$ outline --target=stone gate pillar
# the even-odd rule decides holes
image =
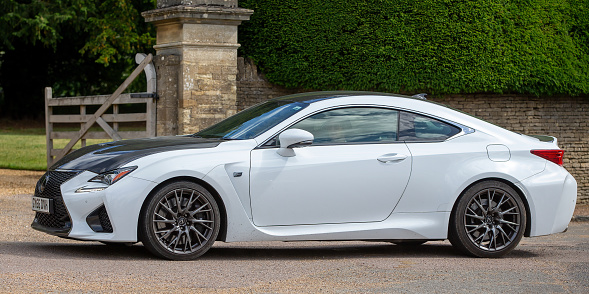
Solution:
[[[253,11],[237,7],[238,0],[157,0],[157,9],[141,13],[147,22],[153,22],[157,28],[156,55],[154,61],[157,72],[157,92],[160,97],[157,108],[157,136],[193,133],[225,118],[236,112],[236,86],[237,64],[237,29],[242,21],[248,20]]]

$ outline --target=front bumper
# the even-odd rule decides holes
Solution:
[[[115,242],[137,242],[137,225],[140,211],[144,201],[151,190],[156,187],[156,183],[134,177],[130,175],[102,191],[76,193],[77,189],[89,185],[88,180],[94,177],[95,173],[84,171],[63,182],[59,187],[60,195],[68,220],[64,226],[56,228],[38,220],[47,215],[38,213],[32,225],[34,229],[58,236],[82,240],[108,241]],[[42,194],[37,197],[46,197]],[[52,173],[64,173],[58,171]],[[61,217],[60,214],[54,217]]]

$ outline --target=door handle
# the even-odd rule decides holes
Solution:
[[[392,153],[388,154],[384,154],[377,158],[378,161],[385,163],[398,162],[402,161],[407,158],[407,155],[395,153]]]

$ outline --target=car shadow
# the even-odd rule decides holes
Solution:
[[[472,258],[462,254],[448,244],[439,242],[413,246],[402,246],[385,243],[369,242],[358,244],[345,245],[345,243],[322,242],[316,246],[317,242],[310,246],[302,242],[291,243],[279,242],[272,242],[261,245],[254,243],[223,243],[219,246],[214,246],[198,260],[306,260],[329,259],[331,260],[357,258]],[[131,246],[117,245],[105,245],[97,242],[63,243],[11,242],[1,242],[0,247],[0,254],[43,258],[44,259],[60,259],[64,258],[77,259],[126,260],[160,260],[153,255],[140,243]],[[516,249],[509,254],[507,258],[533,258],[539,255],[526,250]]]
[[[45,259],[62,259],[66,257],[70,259],[87,259],[118,260],[123,259],[128,260],[139,259],[158,259],[151,254],[141,245],[130,246],[120,245],[107,245],[96,242],[62,243],[20,242],[2,242],[0,245],[0,254],[42,258]]]
[[[333,259],[366,258],[471,258],[461,253],[448,244],[428,244],[412,246],[404,246],[382,243],[367,243],[367,245],[343,245],[331,246],[326,241],[326,245],[309,247],[293,247],[283,248],[271,247],[267,248],[240,246],[213,247],[201,258],[215,260],[244,260],[265,259],[280,260]],[[537,255],[531,252],[523,250],[514,250],[508,256],[511,258],[527,258],[536,257]]]

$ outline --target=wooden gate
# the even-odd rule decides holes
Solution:
[[[74,145],[80,140],[83,148],[86,144],[86,139],[111,139],[115,141],[125,139],[152,137],[156,136],[156,91],[155,87],[156,83],[155,71],[152,62],[153,55],[137,54],[136,61],[139,65],[112,95],[68,97],[52,98],[52,91],[50,87],[45,88],[46,135],[47,155],[47,168],[73,150]],[[142,71],[145,71],[147,79],[147,92],[141,93],[121,94]],[[128,123],[131,122],[145,122],[145,130],[137,131],[119,131],[119,123]],[[145,111],[137,113],[119,113],[120,105],[145,104]],[[54,131],[55,124],[71,124],[79,123],[80,131]],[[71,107],[75,108],[79,107],[79,114],[53,114],[60,108],[69,108],[71,113]],[[69,143],[62,149],[54,149],[54,139],[70,139]],[[87,106],[101,106],[93,113],[87,114]],[[101,127],[103,131],[89,131],[96,124]],[[105,114],[105,112],[112,107],[112,113]]]

